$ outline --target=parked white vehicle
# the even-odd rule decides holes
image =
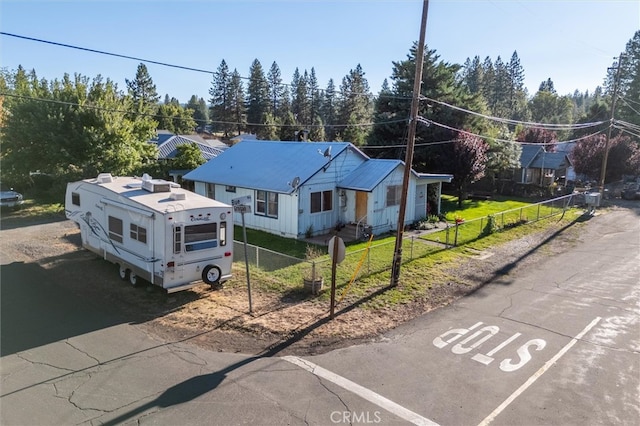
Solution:
[[[135,286],[143,279],[166,290],[170,293],[190,288],[203,282],[212,286],[219,285],[230,278],[233,259],[233,232],[232,207],[228,205],[183,189],[178,184],[145,175],[141,178],[133,177],[115,177],[108,173],[101,173],[97,177],[67,184],[65,203],[65,216],[80,226],[83,247],[118,265],[119,277]]]

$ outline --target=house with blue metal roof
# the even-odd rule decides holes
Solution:
[[[533,144],[528,145],[523,145],[520,160],[520,167],[514,174],[514,179],[517,183],[541,185],[542,186],[549,185],[558,179],[565,179],[568,175],[572,173],[572,164],[567,152],[546,152],[544,145]]]
[[[404,175],[404,162],[399,160],[372,159],[349,142],[300,142],[243,140],[183,177],[194,182],[195,192],[229,204],[235,199],[250,200],[251,213],[245,213],[245,223],[247,227],[286,237],[299,239],[331,233],[337,227],[348,225],[361,229],[367,229],[377,235],[396,230]],[[439,214],[442,182],[452,182],[452,175],[415,173],[411,171],[404,224],[409,225],[432,214]],[[234,221],[239,224],[242,218],[238,212]],[[427,194],[434,194],[429,204]]]

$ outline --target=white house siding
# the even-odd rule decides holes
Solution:
[[[236,192],[228,192],[225,185],[215,185],[215,199],[228,204],[232,204],[232,199],[250,195],[252,201],[250,214],[245,214],[245,225],[250,228],[272,233],[288,238],[298,238],[297,193],[291,195],[283,194],[278,194],[278,218],[268,217],[255,214],[255,209],[256,191],[252,189],[242,188],[236,188]],[[195,192],[206,196],[206,184],[202,182],[195,182]],[[235,225],[242,225],[242,217],[240,213],[233,213],[233,220]]]
[[[313,235],[320,235],[330,232],[340,222],[348,222],[345,216],[346,206],[341,206],[340,191],[335,185],[365,161],[362,156],[348,149],[328,163],[325,170],[320,170],[306,182],[298,188],[299,200],[298,208],[299,214],[298,235],[303,238],[308,230],[312,230]],[[319,192],[333,190],[332,210],[310,214],[311,202],[311,193]],[[351,202],[356,203],[352,198]]]
[[[373,227],[373,232],[378,234],[390,231],[396,229],[400,207],[400,204],[386,207],[387,187],[397,185],[403,186],[403,169],[399,166],[381,182],[374,190],[371,194],[368,201],[369,206],[368,211],[367,224]],[[415,198],[415,178],[411,175],[407,197],[407,206],[405,212],[405,224],[413,223],[414,212],[413,201]]]

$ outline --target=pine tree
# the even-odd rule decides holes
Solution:
[[[269,109],[269,85],[264,73],[261,63],[255,58],[250,68],[249,75],[249,81],[247,89],[247,112],[248,130],[253,133],[257,133],[261,123],[265,115]]]
[[[334,141],[336,138],[337,130],[333,125],[337,123],[338,105],[337,95],[333,79],[329,79],[324,93],[324,97],[322,105],[322,116],[324,119],[325,129],[325,138],[329,141]]]
[[[229,92],[229,87],[231,83],[231,74],[224,58],[213,76],[212,86],[209,91],[210,97],[210,115],[214,130],[223,132],[224,137],[228,137],[229,133],[233,126],[232,122],[231,101],[232,96]]]
[[[192,95],[187,104],[187,108],[193,111],[192,117],[197,124],[199,131],[203,131],[205,126],[208,122],[208,110],[205,102],[203,98],[199,98],[195,95]]]
[[[243,82],[239,73],[235,68],[231,75],[229,87],[229,94],[230,98],[229,107],[229,114],[230,120],[228,127],[231,131],[234,129],[239,136],[243,132],[246,126],[246,110],[244,90]]]
[[[363,125],[371,120],[372,110],[371,95],[368,82],[360,64],[358,64],[355,69],[350,70],[349,74],[343,78],[340,90],[340,95],[339,116],[341,123],[346,125],[340,132],[340,139],[350,142],[357,146],[361,146],[365,144],[367,140],[370,129]]]
[[[137,68],[136,77],[132,80],[125,79],[129,94],[132,98],[136,107],[137,112],[141,113],[150,114],[155,113],[160,97],[157,92],[156,87],[149,73],[145,64],[140,63]]]

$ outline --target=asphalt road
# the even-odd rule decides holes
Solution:
[[[255,357],[207,351],[185,342],[171,343],[156,340],[114,314],[107,306],[59,293],[41,268],[2,257],[0,289],[1,293],[0,424],[5,425],[148,424],[166,425],[309,424],[319,425],[346,424],[533,425],[638,424],[640,420],[640,208],[613,211],[589,219],[589,238],[565,253],[539,263],[516,275],[502,275],[470,296],[406,324],[370,344],[351,347],[312,357]]]

